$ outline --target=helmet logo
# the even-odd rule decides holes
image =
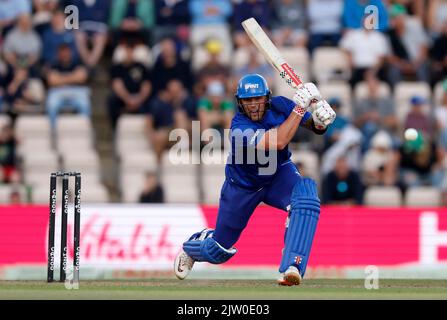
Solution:
[[[246,84],[245,85],[245,90],[253,89],[257,89],[259,88],[259,84],[248,83]]]

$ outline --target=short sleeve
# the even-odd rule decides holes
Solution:
[[[344,49],[348,51],[352,51],[353,47],[352,38],[352,30],[348,30],[342,38],[340,42],[340,48]]]
[[[118,65],[114,65],[113,67],[112,65],[111,72],[111,79],[114,80],[118,78],[122,78],[121,73],[121,67]]]
[[[387,55],[390,51],[389,46],[389,42],[388,42],[386,37],[381,33],[377,33],[378,41],[377,49],[380,55],[383,56]]]

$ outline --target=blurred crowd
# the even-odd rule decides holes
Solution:
[[[239,78],[246,73],[259,73],[266,77],[275,92],[274,82],[275,72],[258,54],[241,27],[242,20],[253,17],[267,30],[278,47],[307,51],[312,62],[320,47],[332,47],[341,49],[349,64],[349,74],[336,80],[346,82],[354,90],[360,83],[366,87],[366,95],[361,99],[352,99],[352,114],[340,113],[322,142],[305,144],[320,156],[324,203],[362,203],[363,190],[368,186],[398,186],[403,192],[411,186],[428,185],[438,187],[447,203],[447,0],[440,0],[142,0],[0,0],[0,114],[8,114],[13,120],[22,114],[46,113],[54,127],[59,113],[67,111],[91,116],[92,108],[107,107],[111,127],[115,129],[122,114],[147,114],[147,134],[157,158],[169,147],[168,134],[173,127],[191,131],[191,120],[200,120],[201,130],[209,128],[228,129],[235,110],[234,89]],[[14,137],[13,126],[7,125],[0,130],[0,179],[4,182],[19,182],[21,177],[15,150],[18,141]],[[409,99],[410,110],[402,120],[398,117],[394,95],[396,86],[403,81],[424,82],[433,90],[437,86],[443,89],[440,102],[416,94]],[[109,70],[110,88],[106,106],[92,106],[92,82],[104,69]],[[344,101],[336,94],[326,97],[335,110],[342,110]],[[156,196],[142,195],[141,199],[162,199],[156,182],[147,183],[155,188]],[[326,80],[322,74],[311,74],[308,79],[321,84]],[[299,133],[295,140],[298,146],[310,137]],[[390,89],[383,94],[383,85]]]

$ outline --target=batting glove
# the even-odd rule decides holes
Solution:
[[[313,120],[316,128],[322,130],[326,128],[329,124],[333,123],[336,117],[336,113],[335,112],[330,106],[325,99],[320,101],[315,104],[314,112],[313,110],[312,114]]]
[[[296,92],[292,99],[296,104],[306,109],[307,110],[312,101],[318,101],[322,100],[322,97],[319,91],[315,85],[315,84],[311,83],[307,83],[299,87]]]

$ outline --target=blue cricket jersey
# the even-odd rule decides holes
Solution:
[[[239,112],[233,117],[230,130],[231,151],[228,157],[225,170],[226,178],[238,186],[250,189],[258,189],[269,184],[277,172],[279,167],[290,159],[291,154],[287,145],[284,149],[275,151],[262,151],[266,158],[270,156],[276,158],[276,166],[273,174],[260,174],[260,169],[268,167],[265,158],[259,159],[256,155],[253,162],[253,154],[256,154],[256,146],[265,132],[282,124],[289,116],[296,104],[291,100],[282,96],[271,97],[271,106],[266,112],[262,120],[258,121],[252,121],[245,115]],[[301,125],[311,117],[310,113],[306,112],[299,125]]]

